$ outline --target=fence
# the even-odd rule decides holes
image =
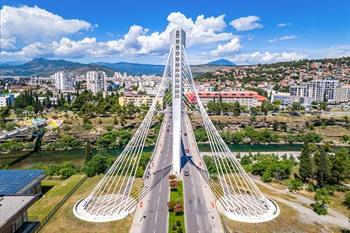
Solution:
[[[70,192],[66,194],[64,198],[48,213],[44,219],[40,221],[40,226],[37,230],[36,232],[39,232],[48,222],[54,215],[58,210],[71,196],[85,181],[87,178],[87,176],[84,176],[70,191]]]

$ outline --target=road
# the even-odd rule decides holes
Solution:
[[[154,187],[150,191],[149,197],[145,206],[145,211],[143,217],[142,229],[141,232],[144,233],[164,233],[168,231],[168,209],[167,205],[169,198],[169,184],[168,175],[171,169],[172,157],[172,126],[170,116],[170,112],[165,112],[167,120],[165,132],[162,136],[165,138],[159,146],[160,148],[160,154],[154,156],[155,161],[151,162],[150,173],[151,173],[148,179],[151,179],[151,182],[145,181]]]
[[[0,140],[4,140],[17,134],[31,129],[39,127],[45,124],[47,122],[45,121],[37,123],[35,123],[31,124],[33,125],[27,126],[20,128],[4,133],[0,135]]]
[[[185,214],[186,228],[187,232],[196,233],[209,233],[213,232],[218,233],[224,233],[224,231],[219,213],[215,207],[215,196],[212,192],[204,177],[208,178],[206,172],[203,172],[206,170],[204,162],[201,157],[196,143],[195,138],[189,117],[188,117],[187,113],[184,113],[182,130],[183,134],[182,138],[184,151],[183,152],[187,161],[183,169],[183,174],[185,170],[189,172],[188,176],[183,175],[185,208]]]
[[[209,218],[206,200],[204,196],[203,183],[203,179],[196,166],[194,161],[186,155],[186,150],[188,150],[189,154],[194,151],[189,141],[188,136],[183,136],[183,146],[185,151],[183,151],[184,155],[188,159],[184,167],[183,166],[183,171],[189,172],[189,176],[183,176],[184,190],[185,209],[186,227],[186,232],[197,233],[209,233],[213,232],[210,224],[209,223]],[[183,126],[183,135],[188,135],[188,133],[185,126]]]

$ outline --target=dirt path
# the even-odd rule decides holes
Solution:
[[[317,214],[310,208],[310,204],[314,202],[314,200],[299,194],[292,193],[287,190],[282,190],[272,186],[270,184],[262,182],[260,178],[251,176],[255,183],[268,189],[272,191],[277,194],[282,194],[287,195],[293,197],[296,201],[287,200],[276,195],[270,195],[275,200],[285,204],[293,208],[300,213],[301,220],[312,223],[317,223],[323,225],[335,225],[341,228],[350,230],[350,225],[349,218],[341,213],[340,213],[333,209],[329,208],[328,210],[328,214],[324,216],[321,216]]]

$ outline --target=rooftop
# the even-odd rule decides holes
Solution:
[[[25,195],[21,196],[0,196],[0,228],[22,209],[27,208],[36,200],[37,196],[31,195]]]
[[[40,182],[45,176],[44,171],[42,170],[0,170],[0,195],[10,195],[21,194],[30,187],[38,182]]]

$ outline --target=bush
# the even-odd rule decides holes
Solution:
[[[349,209],[350,207],[350,191],[347,191],[345,194],[345,198],[344,203]]]
[[[319,215],[327,215],[328,209],[327,211],[327,207],[326,205],[319,202],[317,202],[310,205],[312,206],[312,207],[315,212]]]
[[[83,126],[84,129],[87,130],[91,130],[93,127],[94,126],[90,123],[84,123]]]
[[[177,220],[176,223],[177,226],[181,226],[181,221]]]
[[[177,233],[183,233],[183,231],[181,227],[180,226],[177,230]]]
[[[100,155],[98,154],[92,157],[92,158],[86,165],[83,169],[84,173],[89,177],[99,174],[104,173],[113,163],[115,158],[111,156],[105,155]]]
[[[174,206],[174,211],[176,214],[177,215],[181,214],[181,212],[182,214],[184,210],[183,205],[181,202],[177,202]]]
[[[172,225],[172,230],[175,231],[177,230],[177,225],[175,224]]]
[[[288,186],[289,191],[293,192],[298,191],[300,190],[302,185],[303,185],[302,181],[298,179],[293,179],[289,181]]]
[[[323,204],[329,204],[330,200],[330,194],[329,190],[325,188],[320,188],[322,189],[317,189],[315,195],[315,197],[314,197],[317,202],[319,202]]]

